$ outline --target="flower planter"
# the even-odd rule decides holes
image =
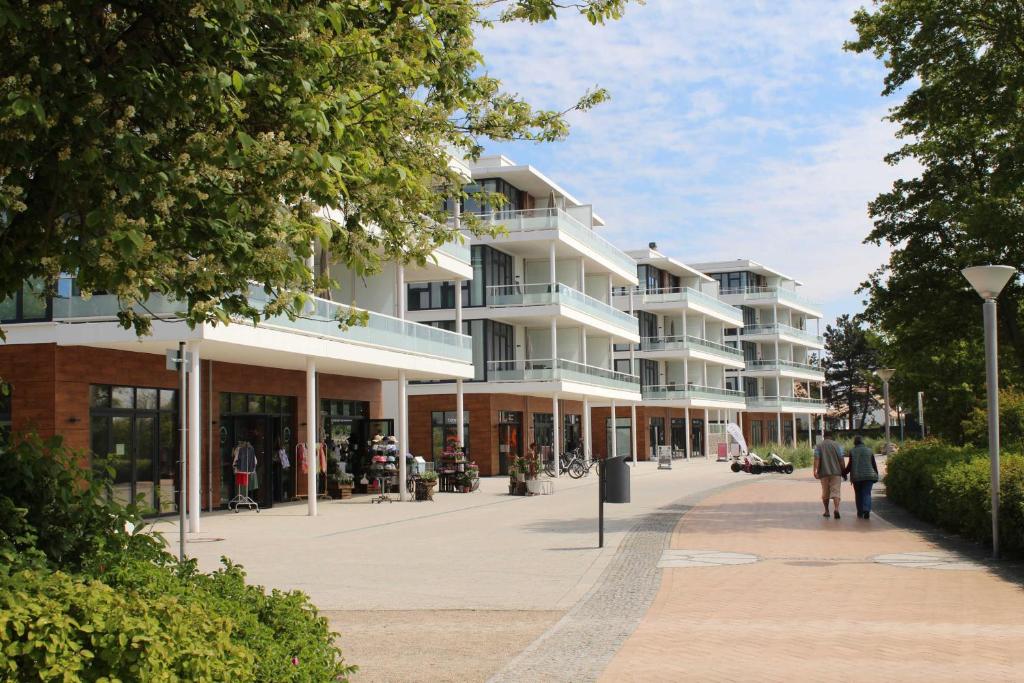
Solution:
[[[354,484],[339,484],[338,489],[340,499],[351,499],[353,494]]]

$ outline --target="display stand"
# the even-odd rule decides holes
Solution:
[[[239,491],[227,504],[228,509],[238,513],[241,505],[247,506],[250,510],[255,509],[256,513],[260,512],[259,504],[249,496],[251,479],[256,470],[257,460],[253,447],[247,442],[242,441],[237,445],[233,458],[233,469],[235,476],[236,486],[240,487]]]

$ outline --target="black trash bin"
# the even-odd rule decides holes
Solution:
[[[605,503],[630,503],[630,468],[627,462],[627,456],[617,456],[606,460],[605,467]]]

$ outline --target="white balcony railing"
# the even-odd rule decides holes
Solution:
[[[727,345],[693,336],[687,335],[680,335],[676,336],[646,337],[641,339],[640,351],[660,351],[693,350],[709,353],[731,360],[742,360],[744,354],[740,350]]]
[[[792,303],[816,310],[820,310],[821,304],[800,294],[793,290],[780,287],[748,287],[746,288],[739,288],[721,289],[718,293],[722,296],[742,296],[745,301],[760,301],[776,299],[783,303]]]
[[[745,336],[764,335],[774,336],[775,335],[785,335],[796,338],[811,344],[819,346],[823,344],[823,338],[808,331],[804,330],[781,323],[763,324],[748,325],[742,328],[741,334]]]
[[[471,249],[469,243],[458,240],[453,240],[438,246],[436,250],[465,263],[471,263]]]
[[[342,329],[338,320],[348,315],[352,307],[320,298],[313,298],[309,309],[293,320],[286,315],[276,315],[260,322],[260,327],[317,336],[333,340],[377,347],[435,357],[451,361],[472,363],[472,337],[370,311],[365,325],[358,324]],[[80,296],[58,296],[53,299],[53,320],[91,319],[96,320],[115,320],[122,306],[115,295],[98,294],[85,299]],[[183,304],[159,295],[151,295],[143,305],[136,304],[133,308],[138,313],[171,320],[179,319],[185,308]],[[259,310],[268,302],[268,296],[258,287],[252,286],[248,297],[250,304]]]
[[[556,208],[541,208],[515,211],[505,210],[476,214],[481,221],[492,224],[500,224],[511,233],[525,233],[548,230],[560,230],[596,252],[620,269],[631,273],[635,272],[637,262],[597,233],[564,210]]]
[[[642,306],[646,304],[671,303],[702,305],[716,312],[721,317],[733,323],[737,326],[742,326],[742,314],[739,309],[713,296],[689,287],[674,288],[646,289],[636,288],[634,305]]]
[[[824,371],[820,365],[779,359],[760,359],[746,361],[746,370],[770,370],[775,371],[792,370],[823,375]]]
[[[560,304],[595,317],[618,327],[630,334],[637,334],[638,322],[635,317],[597,299],[561,283],[530,283],[532,284],[494,285],[487,287],[487,303],[491,306],[511,307],[515,305],[519,307]]]
[[[811,398],[807,397],[785,396],[748,396],[746,399],[748,409],[779,409],[783,408],[798,409],[802,408],[817,409],[824,409],[826,403],[821,399]]]
[[[564,359],[527,359],[525,360],[505,360],[489,361],[487,365],[487,380],[497,382],[552,381],[558,380],[576,382],[629,391],[639,391],[639,380],[637,376],[619,372],[607,368],[589,365]]]
[[[697,399],[724,401],[736,403],[743,403],[745,398],[742,391],[691,384],[687,385],[679,384],[667,384],[665,385],[650,385],[642,387],[642,396],[644,400],[674,400]]]

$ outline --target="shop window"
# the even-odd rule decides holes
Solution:
[[[324,415],[339,417],[369,418],[369,402],[350,400],[324,399],[321,402],[321,410]]]
[[[457,411],[434,411],[432,415],[432,458],[436,462],[444,452],[453,452],[458,442]],[[470,411],[463,411],[463,425],[464,451],[469,457]]]
[[[753,420],[750,422],[751,444],[757,446],[763,445],[764,441],[763,442],[762,421],[760,420]]]
[[[5,446],[9,443],[12,421],[11,396],[9,387],[5,387],[6,391],[0,389],[0,447]]]
[[[582,421],[580,415],[568,414],[563,417],[563,429],[562,436],[563,448],[566,453],[582,447]]]
[[[536,443],[542,456],[546,458],[550,457],[551,449],[553,442],[553,415],[550,413],[533,413],[533,437],[532,441]]]
[[[612,456],[630,455],[632,444],[632,425],[631,418],[627,417],[618,417],[616,420],[616,451]],[[612,442],[611,431],[611,419],[606,417],[606,440],[607,448],[610,452]]]
[[[685,418],[671,418],[671,446],[674,451],[686,451],[686,422]]]
[[[90,441],[93,471],[104,477],[112,470],[111,491],[112,497],[122,503],[137,503],[144,514],[167,514],[177,510],[178,468],[176,392],[154,388],[98,385],[91,385],[90,390]]]

